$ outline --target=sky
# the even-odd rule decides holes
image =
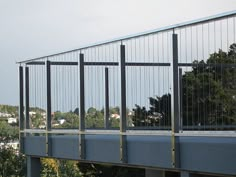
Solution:
[[[0,104],[18,105],[18,66],[15,62],[60,52],[78,48],[86,45],[141,32],[192,20],[231,11],[236,9],[236,5],[235,0],[141,0],[49,0],[0,0]]]

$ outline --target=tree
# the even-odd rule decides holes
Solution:
[[[74,113],[74,114],[79,115],[79,108],[75,108]]]
[[[22,154],[18,154],[16,151],[16,150],[9,146],[3,145],[1,145],[0,150],[0,173],[1,177],[17,176],[22,177],[20,176],[25,176],[25,171],[26,167],[25,158]]]
[[[25,161],[25,157],[15,149],[13,147],[12,148],[10,143],[11,143],[16,140],[18,140],[18,129],[9,125],[5,122],[0,121],[0,143],[1,141],[0,148],[0,174],[2,177],[17,176],[24,176],[26,164]]]
[[[210,56],[206,61],[199,61],[195,60],[191,71],[185,72],[182,78],[182,90],[183,100],[182,105],[183,125],[215,125],[222,124],[220,125],[236,124],[236,70],[234,65],[236,62],[236,44],[232,44],[229,48],[229,52],[225,52],[219,49],[219,51],[212,54]],[[166,94],[159,97],[149,98],[150,105],[150,109],[148,110],[144,107],[135,104],[133,120],[135,126],[147,126],[166,125],[170,125],[171,107],[171,94]]]
[[[66,160],[61,160],[49,158],[42,158],[41,161],[42,166],[41,175],[43,177],[68,177],[66,176],[73,177],[81,177],[80,172],[78,168],[77,163],[76,161]]]
[[[85,119],[86,120],[85,123],[87,128],[100,128],[104,127],[104,114],[102,114],[102,112],[98,110],[96,110],[96,109],[92,107],[88,109]]]
[[[170,94],[166,94],[161,97],[155,96],[157,97],[150,97],[149,99],[150,107],[148,111],[145,107],[140,107],[139,105],[135,105],[135,107],[133,110],[134,113],[133,118],[132,116],[134,126],[161,126],[165,125],[166,126],[170,126],[171,118],[170,112],[171,104],[171,98]]]
[[[65,119],[66,122],[58,127],[59,128],[78,128],[79,126],[79,116],[73,112],[69,112],[63,113],[58,111],[54,113],[54,115],[53,120],[58,121],[61,119]]]
[[[42,167],[41,176],[44,177],[50,177],[48,176],[52,177],[50,176],[55,177],[59,177],[59,167],[58,160],[50,158],[42,158],[41,161]]]
[[[235,67],[230,64],[235,64],[236,60],[235,55],[236,57],[236,44],[232,44],[229,49],[228,53],[221,50],[210,55],[209,59],[206,62],[202,61],[194,61],[195,65],[192,71],[186,72],[183,78],[183,120],[184,125],[226,125],[235,123],[236,119],[236,110],[235,106],[236,102],[235,95],[236,97],[236,84],[235,80],[236,72]]]
[[[144,173],[144,169],[133,168],[116,166],[100,164],[82,163],[78,163],[78,166],[81,172],[83,177],[121,177],[141,177],[145,176]]]
[[[70,160],[60,160],[59,162],[60,166],[59,164],[59,169],[60,177],[82,177],[81,174],[81,173],[77,165],[78,162]]]

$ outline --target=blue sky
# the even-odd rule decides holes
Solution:
[[[236,4],[234,0],[164,0],[107,0],[42,0],[38,1],[34,0],[0,0],[0,86],[0,104],[5,104],[18,105],[18,69],[15,63],[17,61],[23,60],[72,49],[89,44],[131,34],[149,30],[157,28],[213,15],[229,11],[236,10]]]

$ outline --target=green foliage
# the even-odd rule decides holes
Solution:
[[[236,123],[236,110],[235,106],[236,102],[235,95],[236,97],[236,86],[235,81],[236,71],[234,67],[223,67],[224,64],[235,64],[236,60],[235,55],[236,57],[236,44],[232,44],[229,49],[228,53],[221,50],[221,49],[216,53],[211,54],[209,59],[206,62],[202,61],[198,62],[198,61],[193,62],[198,65],[196,65],[191,72],[187,72],[183,77],[183,93],[184,97],[183,102],[183,120],[184,125],[196,125],[200,124],[209,125],[215,125],[222,124],[226,125],[231,124],[231,125]]]
[[[78,163],[78,166],[81,172],[83,177],[121,177],[141,177],[145,176],[144,173],[144,169],[131,168],[123,167],[108,165],[95,164],[85,163]]]
[[[133,124],[136,126],[148,126],[150,125],[155,126],[166,125],[170,126],[171,118],[170,112],[171,104],[171,98],[170,94],[166,94],[161,97],[149,98],[150,107],[149,111],[148,109],[147,111],[145,107],[140,107],[139,105],[135,105],[135,107],[133,110],[134,114],[132,118],[133,120]]]
[[[60,160],[59,163],[60,161],[59,169],[60,177],[82,177],[81,174],[81,173],[77,165],[77,162],[76,161],[66,160]]]
[[[18,106],[3,105],[0,105],[0,112],[11,114],[15,116],[18,116]]]
[[[104,114],[102,114],[102,112],[95,109],[96,108],[90,107],[92,108],[89,108],[86,115],[86,119],[85,124],[86,124],[86,128],[100,128],[104,127]]]
[[[59,128],[78,128],[79,126],[79,116],[73,112],[69,112],[63,113],[58,111],[54,113],[54,115],[53,120],[57,121],[61,119],[65,119],[66,122],[58,127]]]
[[[30,117],[30,120],[33,126],[33,127],[38,128],[40,127],[38,126],[45,124],[43,123],[45,119],[43,117],[41,114],[42,113],[36,112],[36,114],[35,115]]]
[[[42,169],[41,173],[41,177],[58,177],[59,175],[59,167],[58,160],[49,158],[42,158],[41,161]]]
[[[111,113],[109,114],[120,114],[120,109],[117,105],[116,107],[110,108],[109,112]]]
[[[22,154],[18,154],[14,149],[5,145],[0,147],[0,176],[3,177],[16,176],[21,177],[25,176],[26,167],[26,163],[25,158]]]
[[[109,121],[110,125],[110,127],[117,128],[119,128],[120,124],[120,119],[110,119],[110,123]]]
[[[236,124],[236,83],[235,78],[236,74],[236,70],[234,66],[230,67],[224,67],[225,64],[236,64],[236,44],[232,44],[227,52],[220,50],[210,55],[209,59],[206,61],[195,61],[191,71],[185,72],[182,82],[183,86],[182,90],[183,100],[183,125],[219,125]],[[147,126],[166,125],[170,125],[170,109],[171,97],[169,93],[160,97],[153,98],[149,98],[150,104],[150,109],[148,110],[144,107],[135,104],[133,120],[135,126]]]
[[[42,158],[41,160],[42,168],[41,173],[41,177],[81,177],[80,172],[78,168],[77,163],[76,161],[66,160],[61,160],[49,158]]]
[[[16,127],[14,127],[10,125],[6,122],[4,121],[0,121],[0,142],[5,144],[10,142],[13,141],[18,140],[19,132],[18,133],[18,128]]]
[[[23,155],[17,152],[17,150],[13,149],[9,143],[11,143],[17,140],[19,135],[18,132],[18,128],[10,125],[3,121],[0,121],[0,168],[0,174],[2,177],[17,176],[24,176],[25,168],[25,159]]]

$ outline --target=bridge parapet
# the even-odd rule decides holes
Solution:
[[[236,111],[235,107],[236,99],[236,36],[235,11],[191,22],[173,26],[84,47],[74,50],[19,62],[20,100],[19,112],[20,118],[20,128],[21,150],[32,155],[29,150],[29,141],[34,137],[44,144],[43,156],[54,157],[55,143],[58,138],[72,136],[68,139],[79,137],[76,146],[72,145],[73,149],[78,148],[75,159],[93,161],[88,154],[90,146],[94,143],[89,143],[92,136],[100,138],[105,142],[103,135],[119,138],[117,150],[119,155],[119,160],[111,163],[129,163],[133,160],[129,156],[131,152],[130,146],[136,137],[144,137],[148,141],[149,137],[154,137],[149,145],[154,144],[154,139],[165,136],[169,141],[165,151],[169,153],[166,159],[170,164],[158,167],[179,169],[183,167],[186,162],[182,160],[185,140],[189,142],[188,136],[200,143],[199,137],[212,141],[217,137],[221,143],[230,137],[235,143],[236,117]],[[38,138],[34,135],[43,135]]]

